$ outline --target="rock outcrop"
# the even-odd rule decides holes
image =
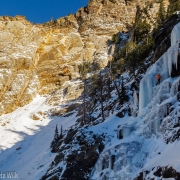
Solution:
[[[75,15],[70,14],[66,17],[62,18],[42,24],[34,24],[27,21],[24,17],[20,16],[10,17],[6,16],[0,17],[0,92],[0,115],[6,113],[11,112],[19,106],[22,106],[28,103],[35,97],[37,93],[44,94],[60,88],[65,82],[79,77],[78,70],[78,66],[84,58],[88,61],[98,63],[101,67],[105,67],[112,56],[107,53],[108,43],[114,33],[125,31],[127,31],[132,25],[135,19],[137,8],[137,6],[143,7],[146,4],[152,0],[141,1],[135,0],[130,1],[118,0],[90,0],[88,6],[80,9],[78,11]]]

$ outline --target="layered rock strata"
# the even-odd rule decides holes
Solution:
[[[118,32],[127,31],[134,21],[137,9],[137,6],[143,6],[151,0],[143,1],[134,0],[130,1],[118,0],[90,0],[90,1],[87,7],[79,9],[75,15],[71,14],[66,17],[62,18],[42,24],[35,24],[28,22],[23,16],[17,16],[12,18],[6,16],[0,17],[0,99],[0,115],[6,113],[11,112],[19,106],[22,106],[28,103],[35,97],[37,93],[45,94],[58,89],[67,81],[78,78],[78,65],[82,63],[83,58],[91,62],[95,62],[99,64],[101,68],[106,66],[108,62],[112,58],[111,54],[108,54],[108,43],[112,35]]]

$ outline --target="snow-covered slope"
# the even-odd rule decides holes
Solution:
[[[53,118],[49,116],[47,112],[51,107],[45,104],[46,97],[41,97],[38,95],[31,103],[23,107],[18,109],[12,113],[0,116],[0,130],[1,134],[0,139],[0,171],[7,177],[7,172],[15,172],[18,174],[18,178],[24,180],[31,180],[40,179],[45,172],[48,168],[50,163],[54,159],[55,155],[50,152],[50,142],[52,141],[56,124],[62,125],[65,129],[69,127],[73,124],[75,119],[74,116],[67,118]],[[36,113],[38,114],[39,120],[34,120],[29,117]]]

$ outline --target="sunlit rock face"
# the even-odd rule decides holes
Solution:
[[[38,77],[36,71],[36,64],[38,60],[36,53],[37,48],[43,40],[43,36],[41,34],[41,29],[28,22],[22,17],[8,18],[10,17],[0,17],[0,40],[1,38],[0,47],[0,103],[1,101],[0,110],[0,114],[6,113],[12,111],[18,106],[22,106],[30,101],[36,94],[39,88],[39,82]]]
[[[78,65],[82,63],[83,57],[88,61],[98,63],[101,68],[105,67],[112,56],[112,54],[108,54],[108,45],[112,35],[118,32],[127,31],[134,21],[137,9],[137,5],[141,6],[150,1],[143,1],[101,0],[97,1],[91,0],[87,7],[79,9],[75,15],[70,14],[69,16],[62,18],[43,24],[35,24],[28,22],[23,16],[17,16],[12,18],[6,16],[0,17],[0,99],[0,115],[6,113],[11,112],[19,106],[22,106],[28,103],[34,98],[37,93],[44,94],[60,88],[65,82],[79,77],[78,69]]]

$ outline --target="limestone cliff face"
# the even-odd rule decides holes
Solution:
[[[22,106],[28,103],[34,98],[37,93],[44,94],[59,88],[67,81],[78,77],[78,65],[81,64],[83,58],[91,62],[97,62],[101,67],[105,67],[111,58],[111,54],[107,54],[108,42],[112,35],[118,32],[127,31],[134,21],[136,13],[137,6],[143,6],[151,0],[142,1],[134,0],[129,1],[121,0],[90,0],[90,1],[87,7],[79,9],[75,15],[71,15],[43,24],[35,24],[28,22],[23,16],[17,16],[13,18],[5,16],[0,18],[0,115],[6,113],[11,112],[19,106]]]

